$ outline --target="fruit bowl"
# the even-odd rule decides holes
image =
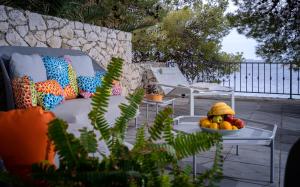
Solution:
[[[242,129],[234,130],[230,130],[218,129],[214,129],[210,128],[200,127],[203,132],[214,133],[220,133],[222,135],[229,135],[238,134],[243,128]]]
[[[199,125],[202,130],[202,131],[210,133],[219,133],[222,135],[230,135],[239,133],[245,126],[245,122],[243,120],[239,119],[234,116],[235,112],[232,108],[225,103],[223,102],[219,102],[214,104],[208,112],[207,117],[201,117],[199,120]]]

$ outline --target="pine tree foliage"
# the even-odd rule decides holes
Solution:
[[[234,12],[228,15],[228,17],[232,25],[236,27],[239,32],[257,40],[258,45],[256,49],[256,53],[268,62],[287,63],[296,63],[300,66],[300,29],[299,25],[300,21],[300,0],[274,0],[270,1],[264,0],[232,0],[238,9]]]
[[[81,134],[79,138],[67,132],[67,123],[57,118],[49,124],[49,138],[52,140],[59,155],[60,162],[60,166],[57,168],[46,162],[44,162],[33,165],[33,176],[37,179],[45,181],[51,186],[145,186],[149,187],[164,186],[199,186],[207,184],[213,184],[220,178],[222,171],[222,158],[221,153],[222,147],[220,135],[203,133],[185,134],[174,132],[173,128],[173,121],[171,117],[172,109],[167,108],[159,112],[153,123],[150,127],[143,125],[137,130],[135,143],[131,150],[126,146],[124,141],[127,129],[128,122],[135,117],[144,94],[143,90],[137,90],[127,97],[127,104],[120,104],[121,115],[116,120],[115,125],[109,125],[104,116],[107,110],[109,98],[113,80],[118,80],[121,74],[123,60],[118,58],[113,58],[108,66],[101,88],[97,88],[95,95],[92,99],[92,108],[89,114],[92,130],[86,127],[80,130]],[[181,169],[178,164],[180,159],[197,154],[203,151],[208,150],[216,145],[216,153],[213,167],[202,175],[195,181],[191,180],[190,175],[191,168]],[[106,143],[110,151],[110,156],[104,156],[102,160],[95,156],[97,147],[96,130],[102,136],[98,139]],[[171,167],[171,170],[166,169]]]

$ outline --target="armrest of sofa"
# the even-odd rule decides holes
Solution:
[[[2,59],[0,57],[0,67],[2,74],[4,86],[5,95],[6,105],[5,110],[10,110],[15,108],[15,105],[13,96],[13,92],[12,88],[11,81],[6,68],[4,63]]]

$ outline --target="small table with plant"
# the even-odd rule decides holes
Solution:
[[[190,134],[195,132],[202,131],[210,133],[220,133],[224,144],[229,144],[236,145],[236,153],[238,156],[238,145],[257,145],[266,146],[270,147],[270,182],[273,183],[274,179],[274,157],[275,137],[277,129],[276,123],[271,130],[268,130],[261,128],[246,126],[244,120],[240,119],[234,117],[235,112],[225,103],[221,102],[214,104],[207,116],[179,116],[174,119],[175,124],[173,130],[176,132],[178,132]],[[194,154],[193,159],[193,175],[196,176],[196,160]],[[259,122],[252,120],[245,120],[259,126],[265,123]]]
[[[149,104],[151,107],[151,105],[156,107],[156,114],[158,114],[159,108],[160,107],[165,107],[169,105],[171,105],[174,113],[175,99],[176,98],[164,98],[163,93],[156,84],[151,84],[147,85],[145,98],[143,99],[142,103],[146,104],[146,118],[148,123],[149,115]]]

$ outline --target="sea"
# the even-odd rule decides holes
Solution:
[[[300,99],[299,68],[293,67],[290,73],[290,65],[276,64],[267,64],[262,62],[260,63],[242,63],[238,71],[235,72],[220,79],[223,81],[219,84],[226,86],[230,86],[236,90],[236,95],[247,96],[265,97],[280,98],[287,98]]]

